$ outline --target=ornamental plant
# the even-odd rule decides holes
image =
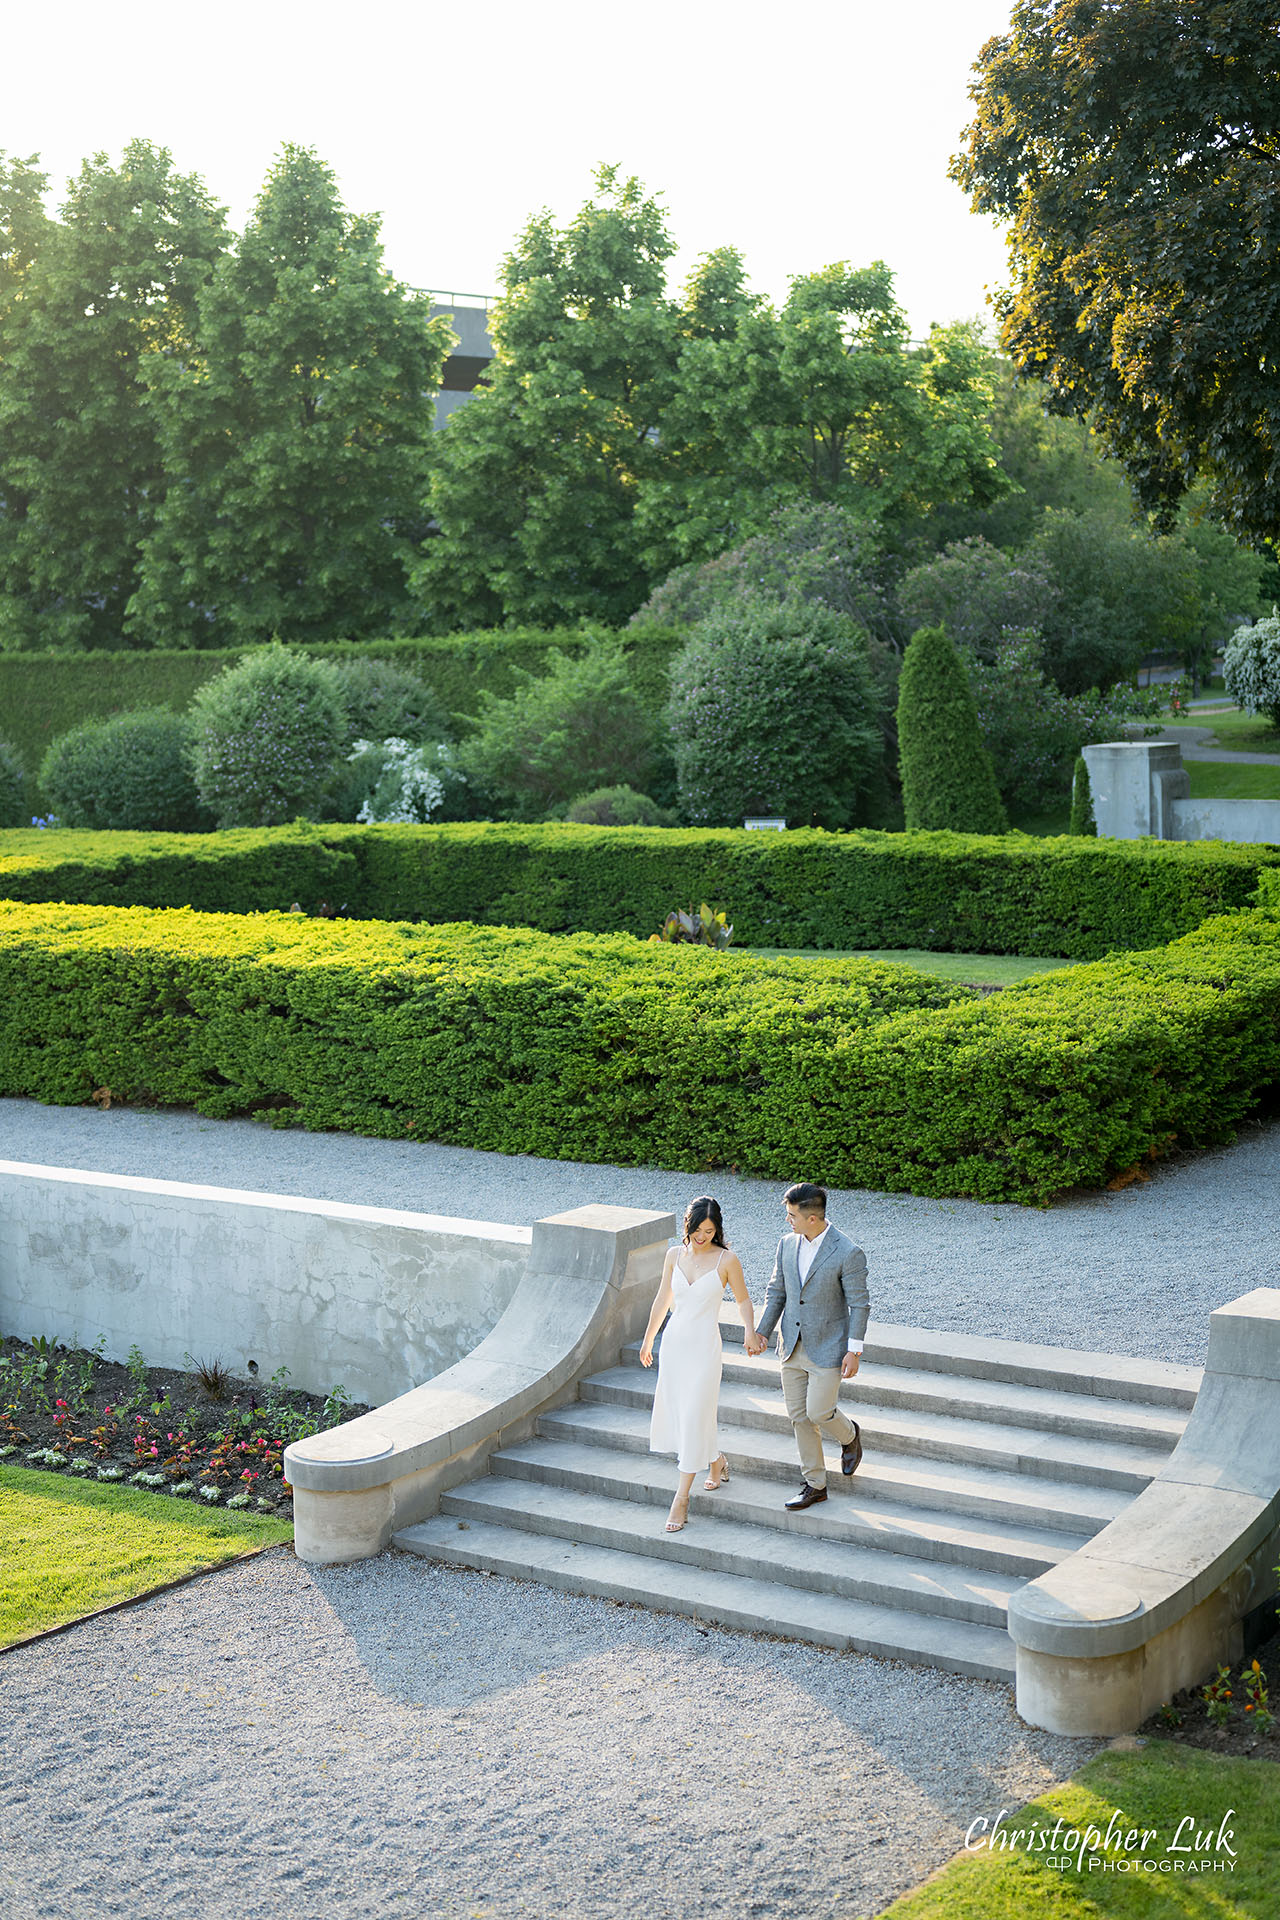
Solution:
[[[860,800],[881,769],[883,760],[882,705],[873,673],[866,634],[844,616],[819,603],[745,595],[698,625],[673,664],[667,718],[675,756],[680,811],[695,826],[740,826],[748,815],[780,816],[792,827],[846,828],[854,824]]]
[[[1225,691],[1248,712],[1267,715],[1275,726],[1280,727],[1280,615],[1274,607],[1272,615],[1251,626],[1237,628],[1225,649],[1223,675]]]
[[[1073,778],[1069,831],[1072,835],[1097,836],[1097,829],[1087,763],[1082,754],[1077,758]]]
[[[338,764],[346,723],[346,712],[333,666],[275,642],[250,653],[197,690],[193,700],[192,764],[201,802],[215,815],[218,828],[280,824],[301,815],[317,815]]]
[[[1003,834],[1007,824],[990,757],[982,739],[977,708],[961,658],[942,627],[920,629],[912,638],[904,656],[897,713],[903,798],[907,829],[948,829],[977,834]]]
[[[411,744],[407,739],[394,736],[380,741],[356,740],[349,758],[351,769],[348,792],[363,790],[363,796],[353,818],[363,824],[425,824],[440,807],[446,795],[446,783],[465,786],[465,778],[457,768],[452,749],[445,742],[435,746]]]
[[[53,741],[42,759],[38,784],[63,826],[104,830],[193,832],[210,829],[213,815],[202,806],[190,766],[191,719],[163,708],[146,708],[80,724]]]

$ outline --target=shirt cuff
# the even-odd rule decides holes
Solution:
[[[864,1344],[861,1339],[850,1339],[848,1342],[848,1351],[852,1353],[862,1354]]]

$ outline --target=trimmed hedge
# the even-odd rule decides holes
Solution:
[[[437,826],[297,827],[195,836],[16,831],[0,835],[0,894],[19,900],[196,907],[226,913],[325,907],[353,917],[530,926],[548,932],[620,930],[645,936],[672,908],[704,900],[728,910],[739,946],[953,950],[1096,958],[1111,951],[1160,945],[1219,913],[1251,905],[1261,872],[1280,867],[1280,849],[1229,844],[873,832],[846,834],[468,823]]]
[[[50,742],[81,721],[151,704],[185,711],[196,689],[249,650],[157,650],[26,653],[0,655],[0,711],[4,728],[29,775],[28,816],[36,810],[35,774]],[[335,661],[363,658],[385,659],[421,675],[450,713],[474,714],[482,688],[503,696],[516,685],[515,668],[538,672],[550,647],[576,652],[585,644],[583,628],[504,629],[431,637],[309,645],[301,650]],[[666,705],[669,663],[686,635],[654,626],[624,633],[624,642],[642,704],[655,715]]]
[[[656,947],[622,937],[554,939],[526,930],[486,931],[470,926],[324,924],[283,914],[237,917],[89,907],[0,906],[0,1093],[82,1103],[97,1089],[219,1116],[264,1112],[275,1122],[618,1164],[655,1164],[701,1172],[720,1165],[781,1180],[803,1177],[841,1186],[1039,1203],[1173,1146],[1221,1142],[1280,1076],[1280,923],[1258,912],[1214,920],[1164,950],[1123,956],[983,998],[877,962],[757,961],[748,956]]]

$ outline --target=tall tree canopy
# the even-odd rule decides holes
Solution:
[[[469,406],[453,415],[433,454],[430,503],[437,531],[427,544],[416,581],[432,620],[464,625],[591,615],[623,619],[674,566],[725,551],[760,529],[778,504],[805,499],[857,501],[867,516],[959,499],[987,504],[1006,489],[987,420],[991,394],[988,362],[971,327],[936,329],[923,348],[912,349],[887,267],[836,265],[796,279],[781,310],[749,292],[739,254],[727,247],[704,257],[677,296],[665,292],[666,264],[675,250],[661,204],[615,168],[601,168],[594,197],[563,230],[544,212],[531,221],[504,264],[504,291],[490,322],[497,356]]]
[[[175,174],[169,152],[136,140],[114,167],[102,153],[83,163],[56,221],[45,214],[41,197],[46,183],[34,160],[0,161],[0,649],[118,645],[124,609],[137,584],[138,547],[150,529],[163,487],[159,446],[140,381],[144,366],[162,354],[181,354],[189,340],[197,295],[227,239],[223,217],[197,178]]]
[[[164,461],[166,492],[143,552],[141,584],[127,612],[131,629],[155,643],[197,645],[284,638],[361,637],[395,630],[408,617],[407,572],[425,528],[422,508],[433,393],[453,336],[445,320],[430,318],[427,298],[410,294],[384,268],[376,218],[350,215],[341,204],[333,172],[309,150],[286,145],[268,177],[244,234],[201,289],[190,349],[154,356],[144,369]]]
[[[1001,298],[1003,342],[1020,367],[1047,378],[1056,408],[1093,416],[1100,433],[1124,462],[1142,504],[1168,526],[1177,501],[1200,473],[1209,485],[1211,510],[1242,538],[1274,542],[1280,526],[1280,26],[1274,0],[1016,0],[1010,32],[986,43],[971,93],[978,111],[951,171],[979,209],[1009,220],[1013,288]]]

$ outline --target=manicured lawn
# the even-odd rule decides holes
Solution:
[[[1073,1846],[1065,1829],[1055,1849],[1029,1847],[965,1852],[932,1880],[889,1906],[882,1920],[1276,1920],[1280,1913],[1280,1765],[1265,1760],[1230,1760],[1171,1743],[1155,1740],[1136,1752],[1105,1751],[1065,1783],[1002,1821],[1004,1833],[1052,1830],[1058,1820],[1078,1834]],[[1048,1859],[1081,1853],[1081,1834],[1092,1839],[1081,1868],[1049,1866]],[[1229,1870],[1188,1871],[1188,1863],[1221,1860]],[[1118,1813],[1119,1844],[1103,1845],[1113,1813]],[[973,1812],[991,1821],[1001,1810],[996,1801]],[[1224,1824],[1236,1857],[1215,1843]],[[1104,1862],[1128,1861],[1124,1870],[1108,1870]]]
[[[1192,798],[1280,798],[1280,765],[1275,766],[1197,761],[1183,761],[1189,775]]]
[[[273,1518],[204,1510],[165,1496],[74,1481],[34,1470],[0,1466],[0,1646],[234,1558],[252,1548],[291,1540],[292,1523]]]
[[[1077,963],[1067,959],[1002,955],[941,953],[922,950],[824,950],[732,949],[767,957],[803,957],[829,959],[850,958],[869,959],[906,965],[935,977],[971,984],[1009,985],[1035,974],[1066,968]]]

